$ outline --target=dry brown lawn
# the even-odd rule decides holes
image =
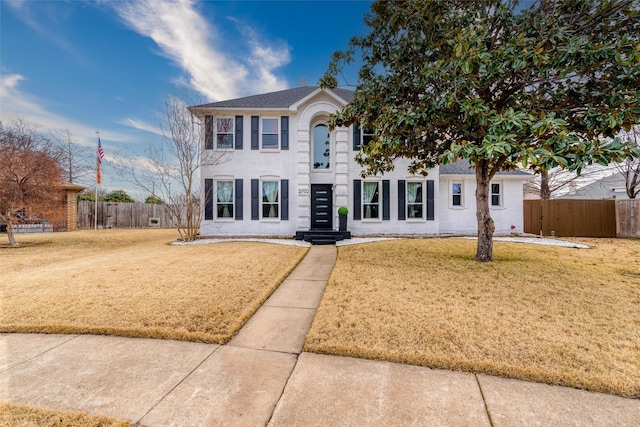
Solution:
[[[640,240],[577,239],[593,247],[589,250],[497,242],[494,249],[495,263],[479,263],[473,260],[476,242],[462,239],[419,239],[380,242],[339,248],[338,259],[305,345],[305,351],[384,360],[550,383],[627,396],[640,396]]]
[[[32,407],[24,405],[16,405],[5,403],[0,403],[0,426],[25,427],[130,427],[131,423],[97,415],[89,415],[85,413],[50,410]]]
[[[175,230],[89,230],[73,232],[19,235],[18,240],[24,245],[18,248],[0,247],[0,332],[86,333],[224,343],[234,335],[305,255],[306,248],[261,243],[235,242],[201,245],[174,246],[167,244],[179,237]]]

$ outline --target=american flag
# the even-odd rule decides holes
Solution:
[[[98,135],[98,139],[97,160],[97,184],[101,184],[101,167],[102,159],[104,156],[104,151],[101,143],[100,138]]]
[[[98,157],[98,162],[100,165],[101,161],[101,160],[104,156],[104,152],[99,136],[98,139],[98,149],[97,153]]]

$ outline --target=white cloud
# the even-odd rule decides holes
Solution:
[[[19,89],[19,83],[27,79],[19,74],[0,73],[0,109],[0,120],[7,123],[19,118],[38,126],[44,132],[53,132],[67,129],[78,143],[85,146],[96,146],[96,129],[50,111],[45,106],[44,101]],[[102,138],[106,136],[109,141],[116,142],[135,142],[132,136],[116,132],[104,132]]]
[[[121,124],[140,130],[141,130],[159,135],[164,136],[163,130],[158,127],[139,119],[133,118],[128,118],[121,121]]]
[[[16,88],[20,81],[25,79],[25,77],[21,75],[17,74],[12,74],[8,75],[0,75],[0,96],[4,96]]]
[[[248,35],[248,45],[250,49],[250,55],[248,55],[247,61],[254,70],[257,77],[250,85],[252,93],[260,93],[266,91],[273,91],[282,89],[286,89],[286,85],[283,85],[272,72],[272,70],[290,62],[289,48],[285,45],[280,45],[266,46],[261,44],[258,35],[251,29],[245,26],[244,33]]]
[[[208,23],[199,12],[193,0],[135,0],[111,3],[119,16],[133,29],[142,35],[149,37],[159,46],[163,55],[170,59],[188,75],[188,82],[191,87],[213,101],[223,100],[254,93],[284,89],[288,86],[286,82],[275,74],[274,70],[290,62],[289,47],[282,43],[277,46],[271,46],[261,41],[254,31],[247,32],[249,38],[242,41],[249,47],[248,52],[239,52],[239,46],[243,43],[230,43],[222,38],[217,28]]]

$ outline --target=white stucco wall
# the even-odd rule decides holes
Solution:
[[[298,175],[295,168],[297,156],[295,140],[295,124],[296,116],[287,110],[274,110],[260,116],[271,117],[289,116],[289,150],[251,150],[251,142],[250,121],[252,115],[261,115],[254,111],[231,111],[217,114],[218,117],[234,117],[238,115],[244,115],[243,150],[225,149],[227,156],[226,161],[220,164],[202,167],[201,174],[202,183],[206,179],[243,179],[243,220],[237,220],[224,218],[201,222],[201,236],[237,235],[291,236],[295,233],[296,192]],[[251,220],[251,179],[278,180],[289,179],[289,220],[269,219]]]
[[[354,161],[353,128],[338,128],[332,131],[330,147],[331,152],[330,169],[321,171],[312,168],[312,137],[313,127],[341,107],[340,101],[324,93],[320,93],[292,109],[275,109],[266,111],[229,109],[207,113],[219,117],[234,117],[241,114],[244,118],[243,150],[227,150],[227,161],[221,164],[202,167],[201,174],[202,183],[206,179],[243,179],[243,220],[225,219],[203,220],[201,227],[201,236],[245,235],[278,236],[293,236],[296,231],[309,230],[311,222],[311,210],[310,191],[312,184],[331,184],[333,191],[333,229],[338,227],[337,207],[347,206],[349,210],[348,228],[354,235],[476,233],[475,202],[475,177],[471,175],[456,176],[440,175],[437,167],[432,170],[427,177],[414,177],[407,172],[408,160],[398,160],[395,170],[377,178],[360,178],[361,167]],[[289,179],[289,220],[271,219],[251,220],[251,183],[251,179]],[[419,219],[398,220],[398,180],[412,181],[416,179],[434,181],[435,216],[433,220]],[[368,179],[378,180],[382,191],[382,180],[389,180],[389,198],[390,220],[382,220],[382,193],[380,197],[380,219],[353,220],[354,206],[353,187],[355,179],[360,179],[363,183]],[[251,150],[251,117],[256,115],[263,117],[289,116],[289,150]],[[522,207],[522,179],[498,178],[504,185],[503,207],[491,209],[497,232],[503,233],[523,230]],[[453,180],[464,182],[463,207],[457,208],[450,207],[450,187]],[[426,219],[426,184],[424,214]]]
[[[434,168],[427,177],[410,175],[407,170],[410,161],[403,159],[398,160],[394,170],[381,176],[364,178],[360,176],[361,168],[353,158],[357,152],[352,150],[352,143],[353,133],[350,129],[350,152],[351,158],[349,164],[348,185],[349,229],[354,234],[437,234],[439,229],[438,195],[439,191],[438,180],[438,167]],[[382,220],[382,200],[380,200],[380,218],[355,220],[353,218],[354,206],[353,187],[355,179],[359,179],[363,182],[368,181],[378,181],[380,191],[382,191],[382,180],[389,180],[389,196],[390,220]],[[412,219],[398,220],[398,180],[412,181],[419,180],[423,182],[425,203],[423,209],[423,219]],[[433,220],[426,220],[426,180],[434,180],[435,215]],[[382,199],[382,193],[379,198]]]
[[[439,232],[443,234],[455,233],[476,234],[477,228],[475,190],[475,175],[442,175],[440,182],[440,194],[439,198],[440,214],[440,228]],[[497,175],[491,183],[500,183],[503,190],[502,201],[502,206],[490,206],[491,217],[494,221],[497,233],[523,232],[523,183],[522,178],[514,178],[501,175]],[[462,206],[452,206],[452,200],[451,190],[453,182],[463,182],[463,201]]]

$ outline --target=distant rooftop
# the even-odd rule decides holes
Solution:
[[[287,108],[295,104],[310,94],[317,90],[320,86],[304,86],[285,90],[250,96],[229,100],[205,104],[196,106],[196,107],[215,108]],[[343,99],[348,102],[352,100],[354,95],[353,91],[337,88],[330,90]]]
[[[440,165],[439,170],[440,175],[475,175],[475,168],[466,160],[459,160],[458,161],[445,165]],[[514,175],[531,176],[531,174],[527,172],[519,170],[506,172],[505,171],[498,172],[497,175]]]

